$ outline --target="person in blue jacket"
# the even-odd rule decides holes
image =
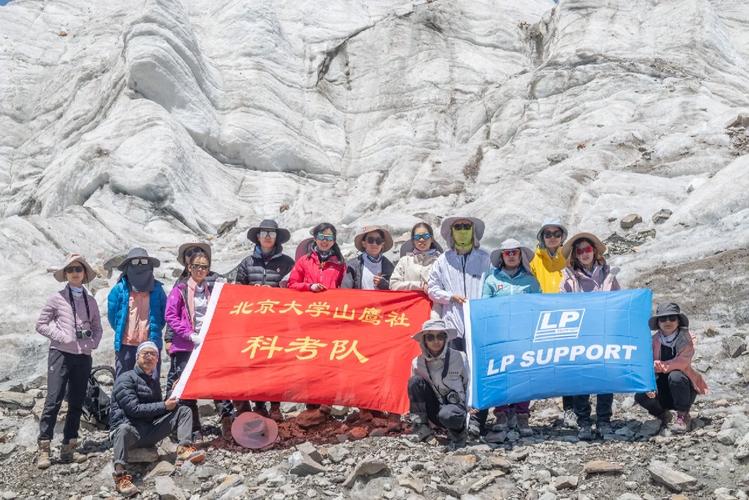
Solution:
[[[115,379],[125,372],[133,369],[135,365],[137,348],[142,342],[150,341],[157,345],[160,354],[162,346],[162,333],[165,323],[166,296],[162,283],[154,279],[153,268],[160,266],[160,261],[151,256],[142,248],[132,248],[118,268],[123,273],[116,284],[110,291],[107,301],[109,323],[114,331],[115,369]],[[160,380],[160,357],[152,376],[156,380]]]
[[[491,253],[490,257],[493,269],[485,278],[483,285],[483,298],[505,296],[528,293],[541,293],[540,284],[531,271],[530,262],[534,257],[534,253],[530,248],[524,247],[515,239],[507,239],[501,243],[499,248]],[[524,437],[531,436],[533,432],[529,425],[530,401],[524,401],[494,408],[495,424],[492,429],[493,433],[505,433],[511,429],[515,429]]]

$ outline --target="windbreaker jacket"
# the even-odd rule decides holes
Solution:
[[[362,289],[362,274],[364,254],[362,253],[356,257],[347,261],[347,271],[340,288],[345,288]],[[390,289],[390,281],[394,266],[390,260],[383,256],[381,262],[382,272],[382,279],[377,289],[386,290]]]
[[[169,328],[172,333],[171,345],[169,347],[169,353],[182,352],[192,352],[194,345],[190,337],[194,332],[194,313],[189,312],[188,303],[188,285],[187,281],[181,281],[175,285],[170,293],[167,302],[165,313],[165,319]],[[205,281],[207,297],[212,293],[215,282],[209,282]]]
[[[612,291],[621,290],[618,282],[607,264],[601,265],[596,264],[590,276],[578,269],[574,270],[569,267],[565,267],[559,291],[563,293],[568,292]]]
[[[402,257],[395,266],[390,281],[390,290],[423,290],[423,285],[428,282],[430,270],[439,257],[438,255],[430,255],[425,253],[419,254],[410,253]]]
[[[76,310],[77,323],[80,328],[90,330],[92,334],[91,338],[76,339],[76,325],[70,300],[69,288],[66,284],[66,287],[50,296],[42,310],[36,324],[36,332],[50,339],[50,348],[69,353],[90,355],[92,351],[98,347],[102,337],[102,329],[100,315],[97,303],[94,297],[84,288],[83,292],[86,296],[91,317],[86,322],[86,308],[83,296],[74,297]]]
[[[459,337],[463,338],[465,330],[463,315],[463,306],[449,299],[455,294],[461,295],[469,299],[482,298],[482,288],[484,275],[491,267],[489,254],[480,248],[476,248],[466,255],[460,255],[454,250],[449,250],[438,257],[430,272],[428,280],[428,293],[431,300],[442,305],[442,317],[449,327],[456,329]]]
[[[206,277],[205,282],[209,284],[211,291],[215,283],[222,282],[226,282],[223,276],[211,270]],[[164,334],[164,343],[171,343],[174,336],[174,333],[167,320],[166,322]],[[182,276],[175,281],[172,288],[176,287],[180,283],[186,283],[189,278],[189,274],[184,276]]]
[[[333,254],[326,262],[321,263],[318,254],[313,251],[301,257],[295,264],[290,274],[288,284],[288,288],[305,291],[309,291],[312,284],[319,283],[330,289],[339,288],[346,272],[347,267],[345,263],[339,261],[337,257]]]
[[[470,381],[470,373],[466,354],[450,347],[446,344],[441,354],[433,358],[422,341],[420,346],[423,353],[412,360],[412,376],[418,376],[429,382],[441,400],[451,391],[455,391],[460,397],[461,403],[467,407],[466,400],[467,391]],[[450,353],[447,375],[442,379],[442,374],[448,349]]]
[[[686,327],[681,327],[675,347],[677,351],[676,357],[663,363],[667,373],[678,370],[683,372],[690,380],[697,393],[702,394],[706,394],[709,390],[707,384],[703,378],[691,365],[695,350],[694,345],[694,341],[691,334]],[[661,343],[659,334],[657,332],[652,338],[652,344],[654,360],[660,360],[661,352]]]
[[[114,349],[117,353],[121,349],[123,337],[127,326],[129,305],[130,289],[126,276],[124,274],[110,291],[107,302],[109,323],[114,331]],[[161,282],[155,280],[153,289],[149,297],[149,340],[155,343],[161,350],[162,346],[162,333],[165,323],[164,315],[166,304],[166,296]]]
[[[162,395],[159,383],[153,380],[152,376],[145,373],[137,364],[134,369],[123,373],[115,382],[112,394],[110,409],[110,429],[114,430],[120,425],[131,423],[133,424],[148,425],[155,419],[168,413]]]
[[[537,246],[535,252],[534,258],[530,264],[531,271],[537,280],[543,293],[559,293],[563,272],[566,266],[566,262],[560,247],[553,257],[549,254],[548,250]]]
[[[278,246],[274,254],[268,260],[258,255],[252,254],[246,257],[238,266],[235,282],[238,284],[268,286],[273,287],[280,287],[282,281],[289,273],[294,266],[294,260],[290,257],[282,253],[282,247]]]
[[[483,288],[483,297],[493,297],[529,293],[540,293],[541,289],[535,277],[526,270],[521,268],[515,276],[511,277],[501,268],[494,268],[492,272],[485,277]]]

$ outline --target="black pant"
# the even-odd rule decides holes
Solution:
[[[165,395],[169,398],[173,385],[182,374],[190,357],[191,352],[176,352],[170,355],[170,368],[167,377]],[[200,431],[201,424],[196,400],[184,400],[180,399],[179,405],[188,407],[192,413],[192,431]]]
[[[563,409],[564,411],[573,410],[574,406],[574,397],[572,396],[564,396],[562,397]]]
[[[577,417],[578,425],[591,425],[591,412],[590,395],[578,395],[573,397],[573,403],[574,411]],[[600,394],[596,396],[596,421],[599,423],[610,421],[612,414],[613,394]]]
[[[466,353],[466,345],[464,337],[456,337],[450,342],[449,347],[462,352]],[[489,409],[484,409],[479,411],[475,416],[475,420],[478,424],[483,432],[488,416]]]
[[[57,416],[67,392],[68,407],[63,434],[63,443],[67,444],[70,440],[77,438],[80,425],[80,420],[92,364],[92,356],[83,354],[73,354],[60,351],[56,349],[50,349],[48,355],[47,393],[43,411],[40,420],[40,429],[39,440],[52,440],[54,429]]]
[[[656,375],[657,393],[656,398],[649,398],[646,393],[640,393],[635,395],[635,401],[648,411],[651,415],[656,416],[662,415],[664,411],[673,409],[679,412],[688,412],[690,409],[696,397],[697,393],[688,377],[682,371],[676,370],[668,373],[660,373]]]
[[[168,413],[149,422],[138,421],[134,423],[127,421],[121,424],[110,432],[110,437],[113,447],[114,464],[126,465],[128,450],[133,448],[153,446],[176,430],[179,445],[191,444],[192,438],[192,415],[188,407],[178,407],[173,411]]]
[[[444,404],[439,401],[434,391],[428,382],[419,376],[412,376],[409,380],[408,387],[408,391],[410,403],[410,413],[427,419],[437,426],[443,427],[453,432],[460,432],[465,429],[467,413],[465,407],[457,404]]]

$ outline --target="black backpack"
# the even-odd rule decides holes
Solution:
[[[92,367],[89,377],[83,408],[84,417],[90,422],[96,425],[100,428],[109,429],[109,418],[111,398],[110,394],[105,391],[103,387],[96,378],[96,374],[100,371],[106,371],[110,373],[113,382],[115,377],[115,372],[112,367],[105,365]]]

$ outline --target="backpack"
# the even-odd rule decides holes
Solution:
[[[92,368],[89,377],[83,407],[83,412],[85,419],[103,429],[109,429],[109,418],[111,398],[110,394],[105,391],[102,385],[96,378],[96,374],[101,371],[109,372],[113,382],[115,377],[115,372],[112,367],[105,365],[100,365]]]

